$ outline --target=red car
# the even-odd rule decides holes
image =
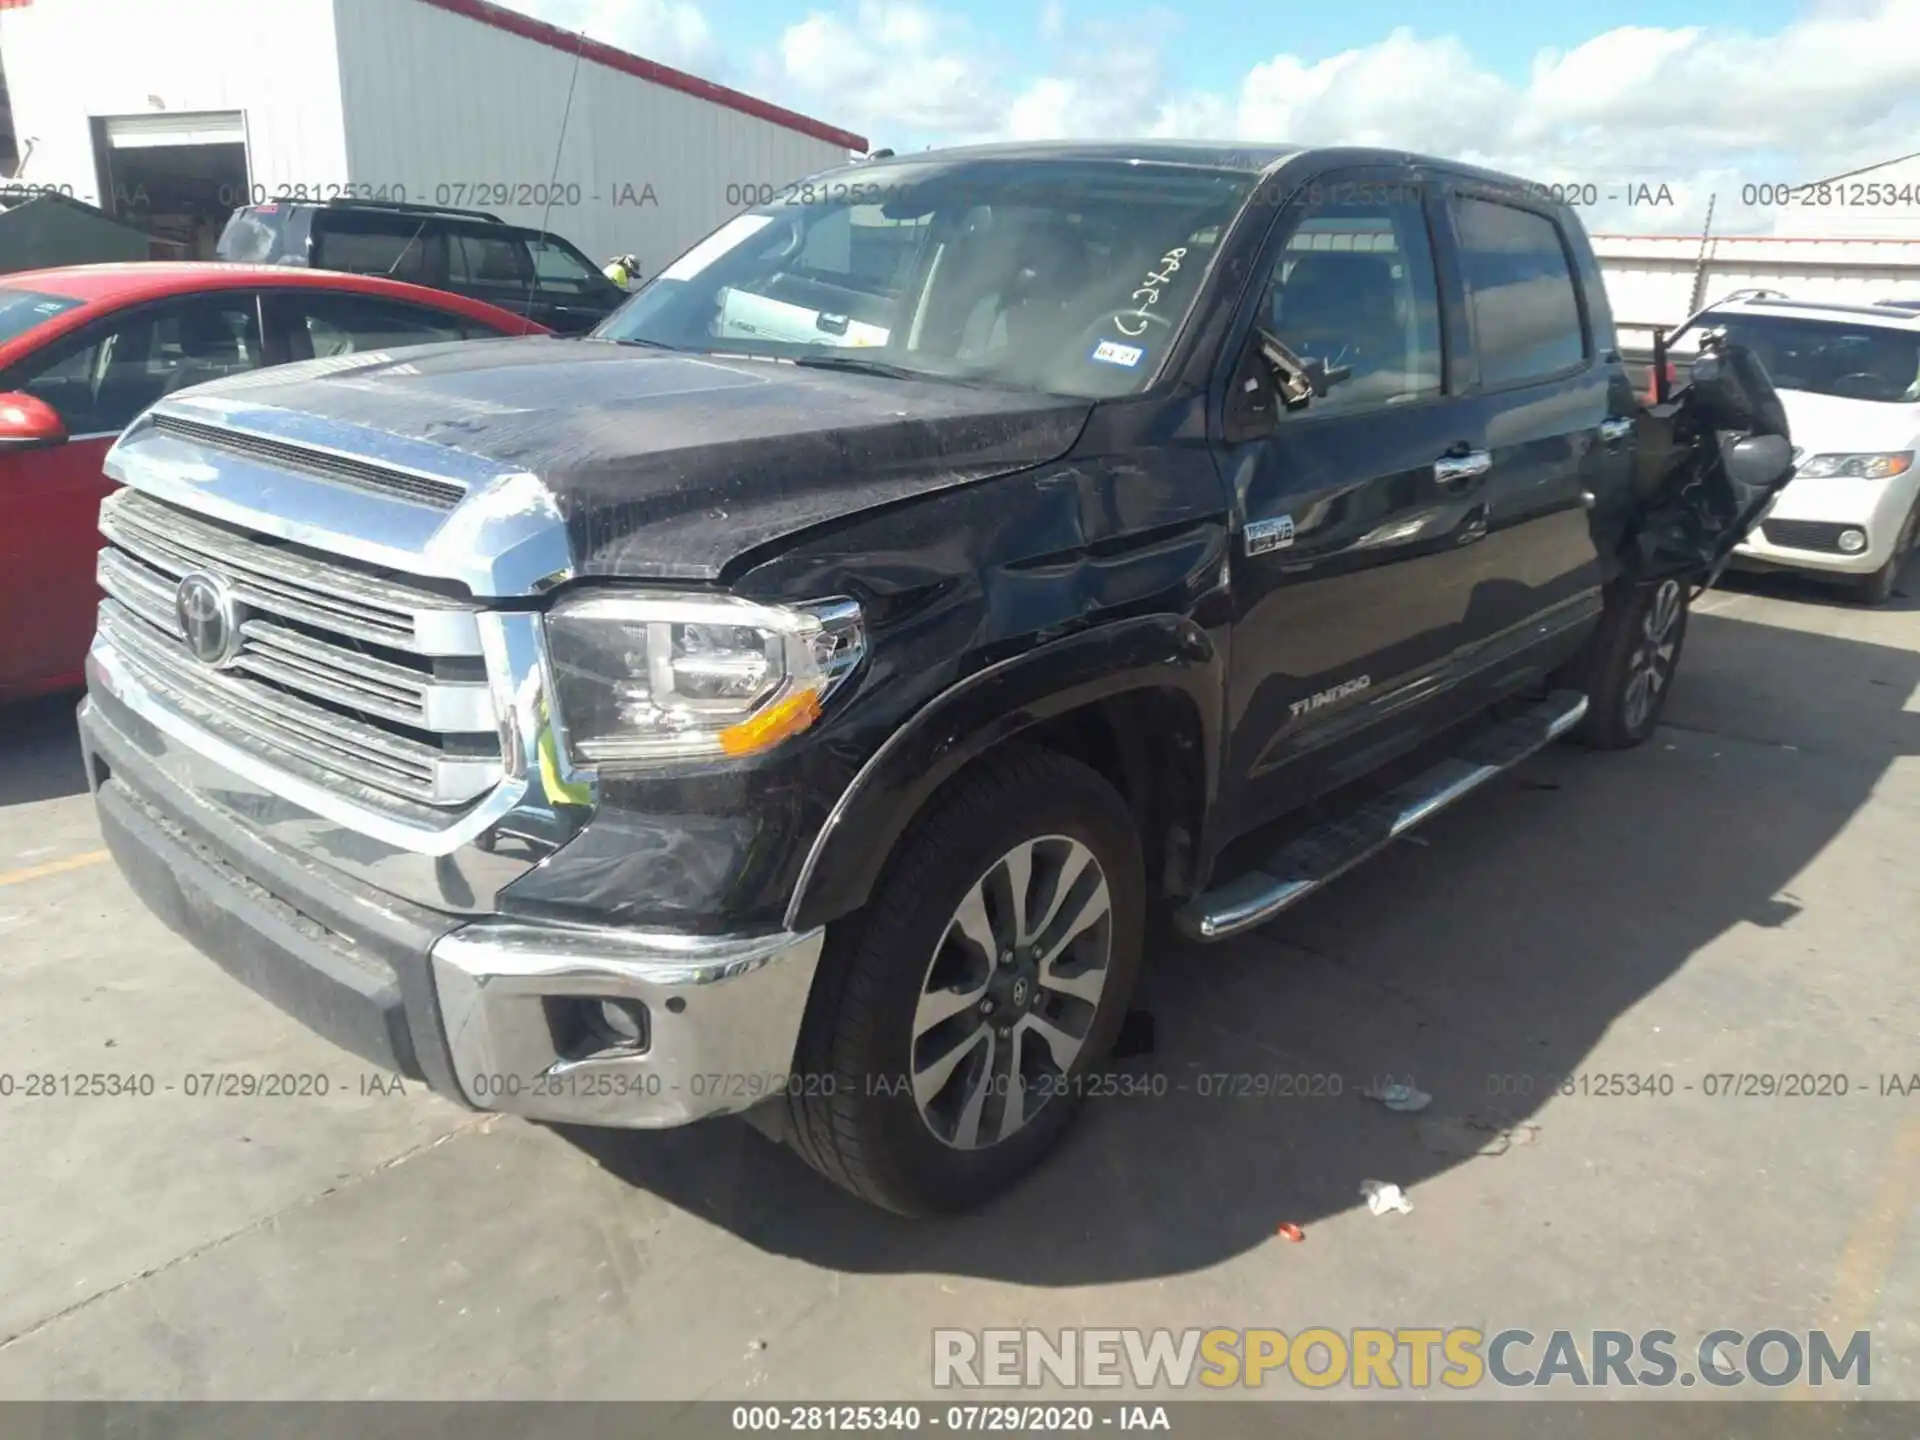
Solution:
[[[543,326],[481,301],[382,278],[289,268],[212,263],[134,263],[22,272],[0,276],[0,702],[80,686],[99,599],[95,581],[98,508],[110,485],[101,460],[121,430],[158,398],[186,386],[269,365],[452,340],[549,333]]]

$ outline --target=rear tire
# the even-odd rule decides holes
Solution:
[[[1609,594],[1599,627],[1571,668],[1567,681],[1589,695],[1589,707],[1573,737],[1597,749],[1625,749],[1640,745],[1653,733],[1670,690],[1685,638],[1690,603],[1686,585],[1671,578],[1648,583],[1623,585]]]
[[[831,926],[801,1032],[784,1138],[816,1170],[862,1199],[906,1216],[925,1216],[972,1208],[1016,1183],[1051,1150],[1074,1116],[1080,1077],[1097,1068],[1112,1048],[1141,964],[1146,888],[1141,847],[1128,807],[1097,772],[1068,756],[1023,746],[991,757],[953,781],[907,833],[866,909]]]

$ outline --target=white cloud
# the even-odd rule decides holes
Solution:
[[[787,29],[779,40],[777,79],[815,109],[826,107],[834,121],[879,134],[904,131],[932,135],[971,135],[996,128],[991,104],[996,87],[986,54],[974,46],[966,23],[905,0],[859,0],[851,15],[815,11]]]
[[[1034,19],[1039,53],[921,0],[826,0],[750,61],[750,88],[903,150],[996,138],[1074,138],[1135,135],[1383,145],[1463,158],[1544,181],[1592,185],[1603,197],[1665,184],[1672,203],[1653,207],[1603,203],[1588,219],[1599,227],[1647,230],[1697,228],[1709,193],[1719,191],[1715,229],[1767,230],[1776,216],[1739,206],[1741,184],[1816,179],[1920,147],[1920,0],[1818,0],[1795,21],[1768,34],[1713,27],[1617,26],[1565,51],[1542,50],[1525,76],[1510,80],[1494,72],[1459,39],[1400,27],[1371,44],[1329,56],[1249,55],[1242,79],[1224,91],[1180,91],[1163,57],[1180,53],[1178,16],[1149,9],[1070,22],[1065,0],[1045,0]],[[516,0],[523,7],[673,63],[721,62],[696,0]]]
[[[1281,54],[1254,66],[1240,89],[1235,138],[1326,144],[1388,145],[1453,155],[1480,147],[1512,126],[1516,100],[1506,83],[1478,66],[1462,43],[1450,37],[1424,41],[1403,26],[1372,46],[1351,50],[1312,64]]]

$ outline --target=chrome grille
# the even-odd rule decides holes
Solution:
[[[371,789],[414,804],[457,807],[486,793],[502,779],[501,741],[480,642],[479,607],[471,601],[208,520],[133,490],[121,490],[103,504],[100,529],[110,543],[99,555],[103,636],[174,704],[228,738],[289,767],[315,773],[343,791]],[[241,608],[240,643],[227,666],[215,669],[192,658],[176,611],[175,594],[180,578],[198,570],[224,580]]]

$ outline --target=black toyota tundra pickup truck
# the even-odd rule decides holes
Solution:
[[[857,164],[794,186],[699,243],[584,340],[517,339],[315,361],[181,392],[148,411],[114,446],[82,740],[107,844],[146,904],[235,976],[340,1045],[475,1108],[594,1126],[656,1128],[747,1110],[825,1174],[872,1202],[909,1214],[968,1206],[1006,1186],[1053,1145],[1112,1048],[1150,934],[1218,940],[1262,923],[1419,820],[1563,733],[1622,748],[1649,735],[1678,661],[1689,601],[1791,472],[1777,401],[1742,350],[1703,360],[1686,392],[1643,409],[1623,372],[1594,256],[1574,214],[1525,182],[1404,153],[1154,144],[984,147]],[[1327,816],[1247,863],[1225,863],[1308,804]]]

